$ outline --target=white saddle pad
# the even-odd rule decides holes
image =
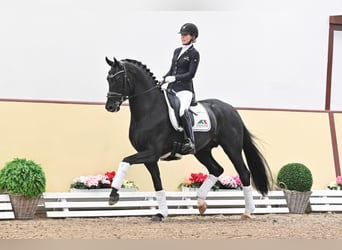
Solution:
[[[207,132],[208,131],[211,129],[211,124],[208,113],[202,104],[198,102],[199,103],[195,106],[191,106],[190,109],[194,114],[194,121],[193,131]]]

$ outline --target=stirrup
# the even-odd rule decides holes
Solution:
[[[185,143],[183,145],[181,149],[183,155],[184,154],[195,154],[195,144],[189,139],[187,139]]]

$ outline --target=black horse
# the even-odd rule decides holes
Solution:
[[[160,221],[167,216],[167,208],[165,194],[163,190],[158,163],[162,156],[175,151],[175,142],[181,142],[185,139],[183,133],[175,130],[170,123],[167,104],[159,83],[147,67],[140,62],[132,59],[116,60],[111,61],[106,57],[106,61],[110,67],[107,78],[109,85],[109,90],[107,94],[106,111],[115,112],[119,111],[121,103],[128,99],[131,116],[129,135],[130,142],[137,151],[137,153],[124,158],[120,164],[112,185],[112,191],[109,198],[109,204],[114,205],[119,199],[118,191],[129,168],[132,164],[144,164],[151,175],[159,207],[159,213],[152,217],[152,220]],[[231,105],[216,99],[207,99],[199,101],[207,110],[211,123],[211,129],[206,132],[195,132],[195,145],[196,151],[194,155],[208,170],[209,174],[207,179],[202,185],[197,194],[198,198],[198,209],[202,215],[207,207],[205,199],[209,190],[215,183],[224,170],[214,158],[211,150],[220,145],[233,164],[242,181],[245,200],[245,212],[242,218],[250,218],[254,208],[251,186],[251,177],[255,188],[263,195],[267,195],[271,180],[270,170],[266,161],[256,146],[252,135],[247,129],[238,113]],[[242,150],[248,163],[248,169],[243,159]]]

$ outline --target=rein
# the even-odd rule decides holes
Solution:
[[[130,99],[133,98],[134,98],[147,93],[153,90],[154,89],[159,87],[159,85],[156,85],[140,93],[138,93],[129,97]]]
[[[154,89],[160,87],[157,85],[154,86],[140,93],[134,94],[136,95],[129,96],[123,95],[123,94],[118,92],[110,91],[107,93],[107,97],[110,98],[121,97],[121,101],[125,101],[127,99],[131,99],[147,93],[153,90]]]

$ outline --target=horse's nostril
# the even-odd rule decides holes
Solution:
[[[112,105],[107,103],[105,107],[106,109],[106,110],[110,111],[114,109],[114,106]]]

